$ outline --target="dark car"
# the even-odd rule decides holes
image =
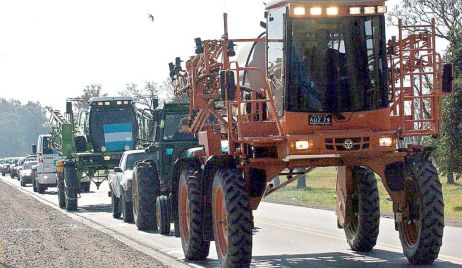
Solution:
[[[6,162],[6,159],[0,159],[0,172],[4,173],[3,172],[3,169]],[[5,175],[3,174],[2,174],[3,176]]]
[[[25,161],[23,165],[21,170],[19,172],[19,178],[21,186],[25,187],[27,183],[31,183],[33,182],[32,177],[32,166],[33,166],[37,164],[37,161]]]
[[[17,177],[17,178],[19,182],[19,171],[22,167],[23,163],[24,163],[25,159],[24,157],[18,157],[20,158],[16,158],[14,164],[10,167],[11,171],[10,174],[11,178],[13,178]]]
[[[2,176],[6,176],[5,175],[10,173],[10,167],[14,160],[14,158],[5,158],[4,161],[4,163],[2,167]]]

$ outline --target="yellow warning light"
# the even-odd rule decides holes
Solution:
[[[360,15],[361,13],[361,7],[350,7],[349,10],[350,15]]]
[[[314,16],[317,16],[322,15],[322,8],[320,7],[314,7],[310,8],[310,14]]]
[[[293,14],[296,16],[304,16],[306,14],[306,10],[305,7],[302,7],[298,6],[300,7],[295,7],[293,10]]]
[[[339,14],[339,10],[338,7],[328,7],[326,10],[327,15],[331,16],[335,16]]]

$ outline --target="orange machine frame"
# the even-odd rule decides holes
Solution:
[[[397,140],[405,136],[420,135],[437,135],[439,131],[442,92],[441,87],[441,60],[435,50],[435,24],[428,26],[412,26],[418,31],[430,27],[431,31],[423,34],[414,32],[404,38],[404,32],[412,27],[399,24],[399,40],[389,41],[389,54],[391,77],[392,105],[388,108],[364,112],[343,113],[345,120],[334,120],[331,126],[307,126],[308,113],[295,113],[286,111],[282,117],[278,116],[273,99],[271,86],[264,71],[254,67],[240,67],[238,63],[230,59],[228,52],[234,43],[243,42],[272,42],[266,38],[252,39],[228,39],[227,18],[226,13],[223,39],[202,41],[203,51],[190,58],[186,63],[186,69],[178,71],[174,76],[174,91],[176,95],[186,94],[190,95],[190,132],[197,134],[201,145],[205,146],[206,158],[212,155],[229,156],[238,159],[238,167],[242,169],[246,182],[250,183],[249,168],[264,169],[269,182],[287,168],[336,166],[341,167],[337,184],[338,211],[341,225],[347,220],[348,194],[353,191],[352,180],[345,175],[348,168],[357,165],[367,166],[380,175],[384,184],[394,203],[394,212],[399,213],[406,213],[403,191],[392,191],[388,188],[385,166],[397,162],[404,162],[407,156],[422,149],[418,145],[396,150]],[[250,93],[251,99],[241,99],[242,86],[236,82],[235,99],[227,100],[228,92],[220,92],[220,72],[233,72],[236,76],[235,81],[240,81],[240,75],[242,71],[256,72],[264,82],[262,88],[255,89]],[[413,110],[411,115],[405,113],[405,101],[418,100],[427,104],[431,110],[431,118],[417,118]],[[404,82],[410,79],[412,89],[416,80],[430,75],[433,79],[433,86],[428,92],[424,92],[423,83],[411,94]],[[249,147],[266,149],[269,156],[257,158],[249,157],[246,153]],[[309,141],[309,148],[305,150],[296,150],[295,145],[297,141]],[[351,140],[356,150],[344,150],[340,148],[346,139]],[[392,145],[384,147],[379,145],[379,139],[385,137],[393,139]],[[251,209],[256,209],[263,196],[250,198]],[[221,143],[224,139],[229,142],[229,152],[221,152]],[[427,127],[415,129],[409,126],[424,123]],[[210,115],[217,119],[214,123],[209,122]],[[243,110],[246,105],[250,106],[250,112]],[[268,107],[266,113],[261,112],[264,106]],[[417,51],[422,55],[418,58],[414,57]]]

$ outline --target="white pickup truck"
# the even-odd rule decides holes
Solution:
[[[125,151],[121,157],[118,168],[117,166],[114,170],[108,174],[108,180],[110,189],[109,194],[111,198],[112,210],[113,217],[119,219],[123,214],[123,220],[126,222],[133,222],[132,193],[132,189],[133,169],[136,162],[148,159],[153,160],[154,158],[154,153],[148,153],[143,150],[128,150],[130,151]]]

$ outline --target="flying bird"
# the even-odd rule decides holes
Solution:
[[[148,14],[148,18],[153,22],[154,20],[154,16],[152,14]]]

